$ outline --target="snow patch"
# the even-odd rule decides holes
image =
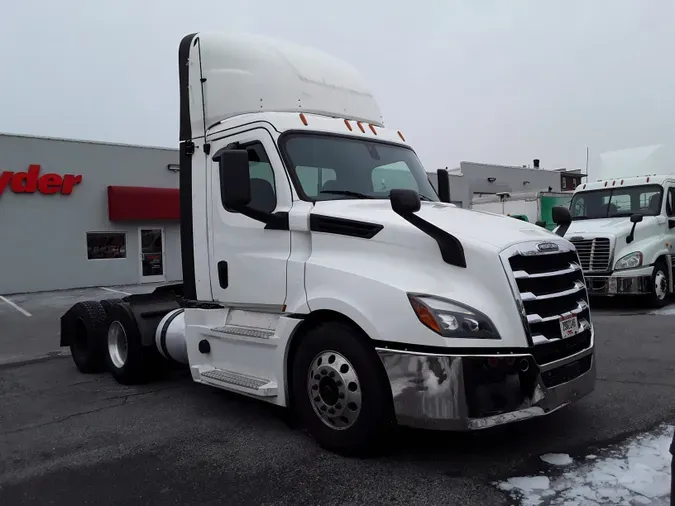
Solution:
[[[675,306],[669,306],[667,307],[666,307],[649,312],[648,314],[657,315],[675,315]]]
[[[565,454],[545,454],[540,457],[541,460],[549,464],[557,466],[565,466],[569,465],[573,463],[573,459],[569,455]]]
[[[638,505],[667,506],[670,495],[671,456],[669,452],[675,426],[665,425],[649,433],[638,435],[607,451],[603,456],[589,455],[575,464],[572,458],[565,454],[548,454],[540,456],[541,460],[555,466],[570,466],[562,474],[550,476],[561,472],[549,467],[548,473],[537,476],[514,477],[495,484],[501,490],[506,492],[522,506],[590,506],[611,505],[634,506]]]

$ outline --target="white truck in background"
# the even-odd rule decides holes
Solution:
[[[572,222],[569,228],[561,227],[556,229],[576,246],[590,294],[600,296],[615,296],[636,295],[646,297],[654,307],[662,307],[668,303],[669,295],[673,293],[673,243],[675,239],[675,175],[634,175],[626,174],[579,185],[575,191],[570,203]],[[633,172],[638,172],[641,167],[633,167]]]
[[[201,34],[186,35],[179,46],[181,235],[183,284],[162,286],[151,294],[75,304],[61,319],[61,345],[70,347],[76,366],[83,372],[109,371],[119,383],[132,384],[154,380],[171,363],[188,367],[194,381],[290,408],[321,446],[345,454],[364,454],[378,447],[394,423],[445,430],[473,430],[545,415],[591,393],[595,386],[594,333],[584,280],[573,243],[534,225],[505,217],[458,208],[448,203],[448,179],[440,174],[439,199],[415,153],[400,131],[385,127],[378,106],[359,73],[349,65],[314,49],[256,36]],[[556,221],[568,226],[569,211],[557,207]]]

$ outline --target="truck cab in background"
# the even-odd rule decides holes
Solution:
[[[382,441],[392,423],[446,430],[474,430],[545,415],[591,393],[595,385],[594,330],[584,280],[573,243],[535,225],[497,215],[466,210],[442,201],[433,189],[419,159],[400,131],[385,127],[379,107],[359,73],[352,66],[313,49],[256,36],[191,34],[179,46],[181,234],[183,285],[163,288],[150,295],[130,296],[114,303],[93,301],[72,308],[62,318],[61,345],[71,347],[76,365],[86,373],[106,369],[121,383],[130,384],[156,379],[164,361],[188,366],[193,381],[289,408],[322,446],[341,453],[367,453]],[[569,211],[560,207],[558,223],[569,225]],[[448,201],[446,176],[439,194]]]
[[[582,184],[575,190],[570,203],[572,222],[564,235],[577,249],[590,294],[601,296],[638,295],[646,297],[654,307],[661,307],[667,304],[669,295],[673,293],[673,244],[675,240],[675,176],[665,175],[644,175],[629,177],[620,177]]]

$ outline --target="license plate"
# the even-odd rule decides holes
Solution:
[[[578,319],[576,315],[568,315],[570,316],[560,317],[560,325],[561,335],[563,338],[575,336],[579,332],[579,328]]]

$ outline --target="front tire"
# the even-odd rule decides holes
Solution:
[[[300,420],[320,446],[330,451],[347,456],[370,456],[379,450],[394,422],[391,392],[389,383],[378,356],[367,340],[359,335],[357,330],[348,325],[338,322],[326,322],[312,329],[306,334],[293,360],[292,379],[293,406]]]
[[[658,260],[654,265],[651,280],[651,292],[648,298],[650,306],[658,308],[666,306],[669,302],[668,298],[669,274],[666,263],[662,260]]]

